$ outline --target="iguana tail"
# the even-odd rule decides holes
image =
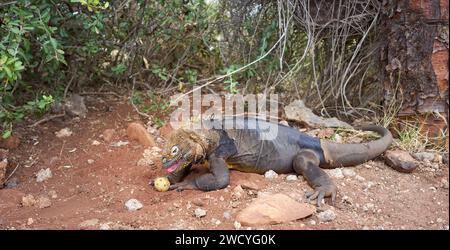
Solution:
[[[321,146],[324,153],[324,157],[326,162],[329,167],[333,167],[352,166],[356,165],[361,164],[374,158],[378,156],[384,152],[391,144],[393,139],[390,131],[383,127],[378,126],[374,125],[368,125],[362,126],[359,129],[366,131],[373,131],[381,135],[382,137],[376,140],[370,142],[357,144],[343,144],[331,142],[329,141],[321,140]]]

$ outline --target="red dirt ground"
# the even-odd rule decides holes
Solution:
[[[132,107],[122,101],[98,97],[88,102],[89,116],[84,119],[67,119],[63,121],[52,121],[38,126],[34,129],[17,129],[22,139],[19,148],[10,151],[8,175],[17,164],[21,164],[14,175],[18,180],[18,186],[12,189],[0,189],[0,228],[5,229],[148,229],[234,229],[234,220],[238,211],[244,208],[256,196],[258,191],[248,191],[239,201],[232,201],[232,191],[238,181],[247,179],[256,180],[261,188],[258,192],[284,193],[300,201],[305,191],[312,190],[303,179],[293,182],[286,182],[284,174],[272,181],[266,179],[261,175],[232,172],[231,185],[225,189],[211,192],[193,191],[159,193],[148,185],[149,180],[162,174],[159,161],[156,168],[139,167],[137,163],[145,148],[133,140],[126,146],[114,147],[103,141],[100,136],[105,129],[116,129],[117,135],[113,142],[127,140],[126,129],[129,122],[141,120]],[[334,180],[339,189],[335,211],[337,218],[330,222],[321,223],[315,214],[307,218],[284,224],[257,227],[256,229],[448,229],[449,217],[448,167],[442,164],[434,167],[422,165],[411,174],[400,173],[387,166],[381,161],[371,161],[351,169],[364,178],[346,177]],[[51,206],[46,208],[21,206],[22,196],[31,194],[36,198],[43,195],[50,197],[54,191],[58,196],[51,199]],[[53,177],[43,182],[36,182],[35,173],[44,168],[51,168]],[[125,202],[133,198],[138,199],[143,205],[142,209],[133,212],[126,210]],[[53,134],[66,126],[73,131],[73,136],[59,139]],[[207,211],[207,216],[200,218],[194,217],[194,211],[198,206]],[[231,218],[223,218],[226,211],[230,212]],[[100,145],[92,145],[93,140],[101,141]],[[88,164],[87,159],[94,159],[94,164]],[[200,166],[195,171],[206,171]],[[23,167],[34,162],[30,168]],[[332,208],[325,204],[324,209]]]

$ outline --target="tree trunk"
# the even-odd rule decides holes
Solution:
[[[448,45],[448,0],[383,0],[382,15],[380,30],[383,37],[383,43],[381,47],[381,61],[382,69],[381,76],[384,86],[385,112],[392,111],[392,106],[398,106],[397,118],[404,120],[409,120],[413,118],[420,121],[422,132],[437,136],[448,128],[448,108],[449,104],[448,93]],[[393,105],[397,101],[397,105]]]

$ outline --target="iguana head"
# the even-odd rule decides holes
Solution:
[[[174,131],[169,138],[163,151],[162,160],[163,167],[170,173],[174,172],[178,172],[182,170],[186,167],[195,162],[204,158],[206,145],[205,140],[198,134],[193,131],[183,129],[179,129]]]

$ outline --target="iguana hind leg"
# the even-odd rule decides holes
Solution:
[[[332,204],[334,204],[337,191],[337,189],[329,177],[319,166],[320,161],[319,157],[316,152],[312,150],[304,149],[299,152],[294,158],[293,163],[293,167],[296,173],[304,176],[308,183],[315,191],[306,193],[306,199],[311,200],[317,199],[317,206],[321,207],[321,202],[325,196],[326,197],[331,196]]]

